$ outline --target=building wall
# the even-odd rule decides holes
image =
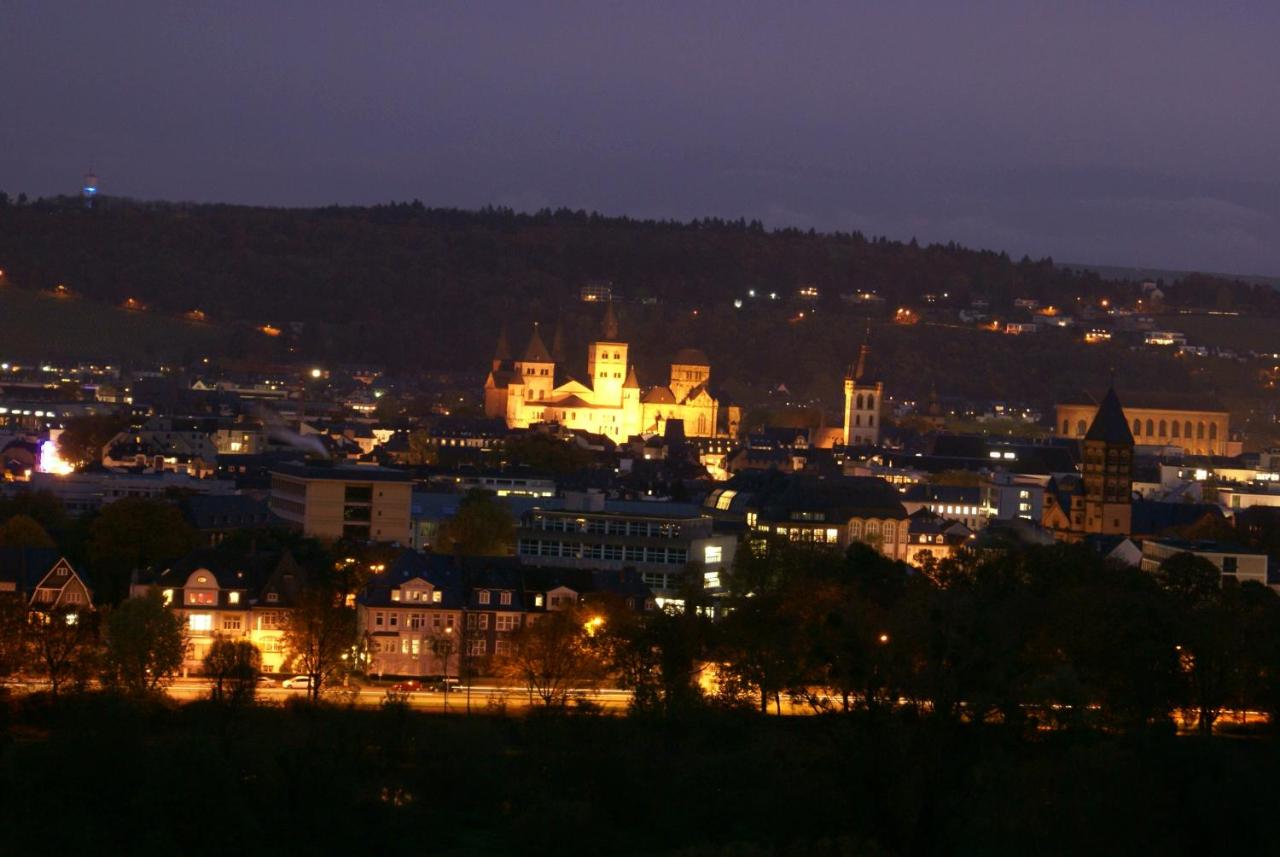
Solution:
[[[1228,455],[1229,413],[1220,411],[1176,410],[1124,407],[1124,414],[1138,446],[1180,446],[1187,454]],[[1097,413],[1097,406],[1086,404],[1058,404],[1056,408],[1056,428],[1060,436],[1082,440]],[[1188,426],[1192,436],[1187,436]]]
[[[868,384],[857,383],[851,379],[846,379],[844,386],[845,397],[843,441],[845,445],[879,445],[881,433],[881,418],[884,388],[882,383]]]
[[[1184,546],[1164,543],[1154,540],[1143,542],[1141,566],[1143,571],[1152,572],[1157,571],[1162,562],[1170,557],[1182,552],[1189,552],[1214,564],[1224,576],[1233,574],[1239,583],[1251,581],[1266,585],[1268,557],[1264,554],[1244,554],[1213,551],[1189,550]]]
[[[406,543],[410,540],[410,515],[412,484],[408,482],[365,482],[335,479],[309,479],[273,473],[270,506],[281,518],[302,529],[304,535],[327,539],[337,539],[347,535],[379,541],[392,541]]]

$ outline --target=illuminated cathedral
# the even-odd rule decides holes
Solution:
[[[612,303],[607,303],[599,338],[588,345],[585,380],[567,375],[558,354],[548,350],[536,324],[522,357],[512,360],[505,336],[500,338],[484,388],[485,412],[488,417],[504,418],[509,428],[524,428],[536,423],[554,422],[566,427],[605,435],[616,442],[637,435],[662,432],[668,420],[682,420],[686,436],[717,437],[721,405],[708,388],[711,369],[705,353],[686,347],[672,360],[668,385],[642,389],[633,365],[628,360],[628,343],[620,338]],[[730,433],[736,432],[736,425],[728,426]]]

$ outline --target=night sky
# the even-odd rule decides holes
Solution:
[[[418,199],[435,206],[566,206],[648,217],[742,216],[789,225],[961,243],[1069,261],[1278,275],[1280,265],[1280,3],[1124,2],[622,3],[108,2],[0,2],[0,189],[37,195],[77,192],[80,174],[92,165],[105,193],[147,198],[297,205]]]

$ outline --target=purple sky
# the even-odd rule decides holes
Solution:
[[[75,191],[84,168],[95,168],[104,192],[137,197],[294,205],[420,198],[429,205],[570,206],[643,216],[760,218],[768,224],[848,229],[1108,264],[1280,275],[1280,2],[1132,2],[729,2],[515,3],[139,2],[69,3],[0,1],[0,189],[37,195]]]

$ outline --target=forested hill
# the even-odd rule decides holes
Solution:
[[[522,214],[498,208],[472,212],[428,208],[417,202],[358,208],[285,209],[138,202],[102,197],[91,211],[69,197],[20,204],[0,196],[0,266],[13,287],[38,290],[64,283],[76,294],[116,304],[133,297],[157,312],[180,313],[198,307],[216,322],[249,330],[260,324],[306,323],[296,355],[380,361],[393,366],[483,367],[504,320],[510,321],[513,346],[522,348],[528,320],[564,321],[571,346],[588,335],[589,320],[576,296],[585,282],[607,279],[622,297],[625,334],[654,351],[640,367],[654,372],[670,348],[705,343],[719,366],[745,362],[714,348],[771,350],[781,339],[743,330],[753,338],[721,342],[735,298],[777,292],[776,317],[791,313],[797,287],[811,284],[821,293],[813,308],[829,323],[860,331],[867,307],[852,308],[839,296],[870,290],[885,298],[885,308],[918,304],[925,293],[947,293],[950,306],[964,307],[972,297],[986,297],[997,310],[1020,296],[1061,303],[1122,288],[1094,273],[1060,269],[1050,260],[1013,260],[1005,254],[946,245],[920,246],[867,236],[765,229],[757,222],[709,220],[686,223],[643,221],[564,210]],[[796,364],[840,367],[852,356],[858,333],[824,335],[826,353],[804,350],[809,337],[800,336]],[[1271,312],[1278,298],[1272,291],[1214,281],[1208,294]]]

